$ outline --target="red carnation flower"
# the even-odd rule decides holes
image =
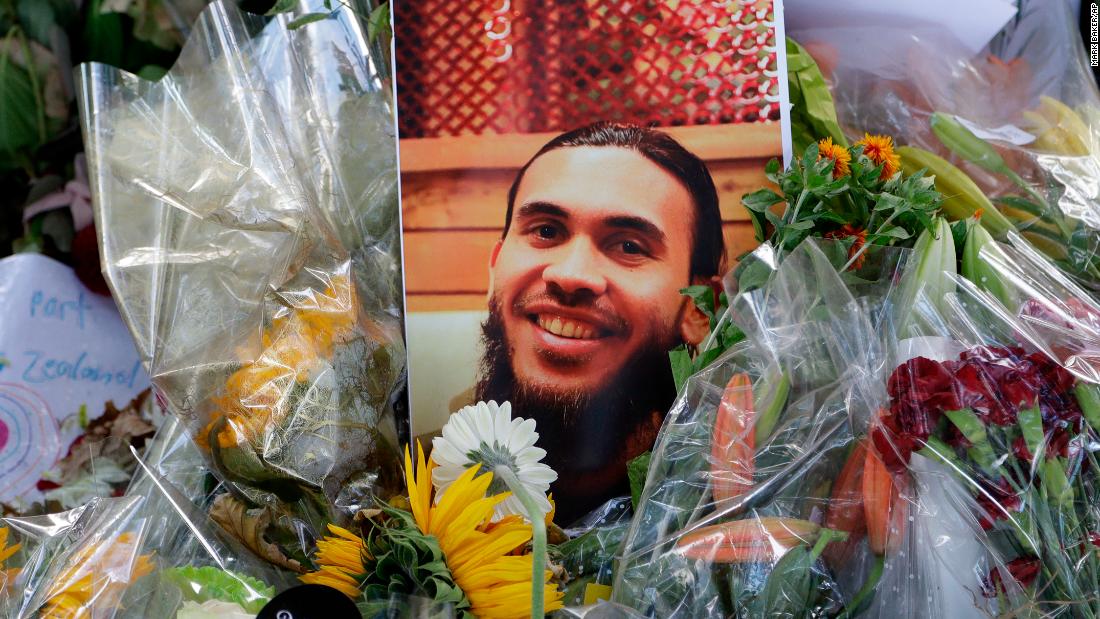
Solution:
[[[1016,512],[1022,508],[1022,501],[1009,484],[1007,479],[1002,478],[992,485],[983,484],[985,492],[978,493],[976,500],[978,504],[978,520],[984,531],[992,528],[996,522],[1007,518],[1006,512]]]
[[[996,597],[999,592],[1007,592],[1001,577],[1002,569],[1008,572],[1011,577],[1023,588],[1029,588],[1036,580],[1041,568],[1040,559],[1032,557],[1021,557],[1011,561],[1002,568],[992,568],[986,581],[987,585],[985,595],[989,597]]]

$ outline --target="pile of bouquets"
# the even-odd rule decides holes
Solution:
[[[613,601],[651,616],[982,616],[1001,613],[1093,617],[1097,612],[1098,521],[1092,499],[1100,480],[1094,450],[1100,439],[1100,304],[1027,240],[1011,232],[999,243],[973,217],[954,229],[938,217],[911,249],[868,247],[868,262],[853,273],[848,242],[809,238],[777,259],[778,249],[763,245],[752,258],[774,268],[754,290],[730,296],[729,316],[746,336],[686,383],[662,430],[616,574]]]

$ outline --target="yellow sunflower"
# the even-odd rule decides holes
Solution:
[[[343,528],[329,524],[328,529],[333,535],[327,536],[318,542],[318,550],[315,556],[315,561],[319,567],[317,571],[301,576],[300,580],[305,583],[325,585],[336,589],[353,598],[360,594],[360,583],[367,570],[364,563],[370,557],[362,538]]]
[[[895,153],[892,137],[881,135],[872,135],[866,132],[864,138],[856,142],[855,146],[863,146],[863,153],[877,166],[882,166],[882,171],[880,175],[880,180],[886,180],[893,176],[900,168],[900,156]]]
[[[850,173],[850,167],[851,155],[845,147],[834,143],[831,136],[818,141],[819,155],[818,159],[829,159],[833,161],[834,165],[832,173],[833,178],[836,179],[846,176]]]
[[[127,587],[141,577],[153,571],[155,566],[150,555],[137,554],[137,544],[133,534],[127,532],[110,541],[91,543],[83,547],[70,559],[66,568],[52,583],[39,619],[83,619],[91,616],[92,608],[108,608],[117,605]]]
[[[532,588],[531,575],[533,557],[528,554],[511,554],[516,550],[525,547],[532,538],[532,527],[519,516],[508,516],[492,523],[495,506],[506,499],[511,493],[485,496],[493,477],[491,473],[478,474],[478,467],[469,467],[439,498],[433,506],[431,472],[435,465],[429,458],[427,464],[419,447],[415,473],[408,448],[405,455],[406,478],[413,517],[420,531],[436,538],[455,582],[464,592],[471,605],[470,611],[476,616],[488,619],[499,618],[521,618],[529,615]],[[562,608],[562,594],[553,584],[546,584],[553,572],[545,570],[543,583],[546,613]]]
[[[21,544],[8,545],[9,536],[10,530],[6,527],[0,527],[0,593],[9,585],[19,572],[19,568],[15,568],[5,569],[5,562],[21,549]]]

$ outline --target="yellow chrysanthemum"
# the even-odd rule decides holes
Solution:
[[[900,156],[895,152],[892,138],[888,136],[865,133],[864,138],[856,142],[855,146],[863,146],[863,153],[877,166],[882,166],[882,171],[880,175],[880,180],[886,180],[893,176],[900,168]]]
[[[130,533],[123,533],[112,541],[92,543],[82,548],[70,559],[67,567],[50,586],[46,602],[39,617],[43,619],[84,619],[92,616],[92,609],[110,608],[117,605],[127,587],[141,577],[153,571],[154,564],[150,555],[138,555],[135,537]]]
[[[273,417],[284,415],[285,395],[296,382],[307,380],[317,360],[331,356],[335,344],[354,337],[357,323],[355,291],[347,275],[334,276],[323,294],[312,293],[297,300],[297,307],[276,318],[262,336],[263,351],[259,358],[241,368],[227,379],[225,392],[216,401],[220,413],[198,434],[196,440],[201,447],[208,448],[208,434],[223,416],[227,422],[217,434],[218,447],[228,448],[243,444],[261,442],[265,429],[273,425]]]
[[[494,508],[511,494],[505,493],[487,497],[486,493],[492,481],[492,473],[478,474],[478,467],[471,467],[442,494],[434,506],[432,499],[432,461],[425,462],[423,452],[419,448],[415,471],[409,450],[405,449],[406,478],[412,514],[420,531],[436,538],[455,582],[464,592],[471,605],[470,612],[484,619],[528,617],[530,611],[532,555],[510,553],[527,545],[532,537],[532,528],[519,516],[507,516],[493,523]],[[550,612],[561,608],[563,594],[553,584],[546,584],[553,572],[546,570],[544,576],[545,611]]]
[[[329,523],[328,528],[333,535],[324,537],[318,544],[318,550],[315,557],[319,570],[300,576],[301,581],[308,584],[322,584],[336,589],[355,599],[360,593],[359,585],[366,570],[364,563],[369,556],[363,539],[347,530]]]
[[[850,167],[851,155],[846,148],[833,142],[831,136],[818,141],[819,153],[819,160],[823,158],[831,159],[834,163],[832,174],[834,179],[838,179],[850,173]]]

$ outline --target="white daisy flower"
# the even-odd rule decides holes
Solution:
[[[558,478],[556,472],[541,461],[547,452],[535,446],[538,436],[534,419],[511,418],[511,406],[509,402],[498,405],[494,400],[466,407],[452,414],[442,430],[442,436],[433,440],[432,457],[436,464],[432,477],[437,498],[472,465],[480,463],[482,471],[491,472],[499,466],[504,466],[511,470],[545,516],[552,508],[546,495],[550,484]],[[511,514],[527,515],[520,500],[514,494],[496,506],[494,521]],[[510,490],[507,484],[495,475],[488,491],[489,496]]]

